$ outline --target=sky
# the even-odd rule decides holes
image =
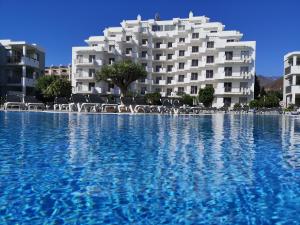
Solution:
[[[257,42],[256,57],[256,74],[271,76],[280,76],[283,72],[283,56],[290,51],[300,51],[300,0],[294,0],[146,0],[41,0],[0,0],[0,39],[9,39],[36,43],[44,48],[46,52],[46,65],[71,64],[71,52],[72,46],[86,46],[84,40],[93,35],[102,35],[104,28],[112,26],[119,26],[122,20],[135,19],[139,13],[143,19],[152,19],[157,12],[162,20],[180,17],[184,18],[188,17],[189,11],[193,11],[194,16],[207,16],[214,22],[222,22],[227,30],[238,30],[244,34],[243,40]]]

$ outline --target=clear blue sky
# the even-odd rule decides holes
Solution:
[[[147,0],[69,0],[0,0],[0,39],[26,40],[41,45],[46,51],[46,65],[71,63],[71,47],[85,45],[84,40],[92,35],[101,35],[104,28],[111,26],[118,26],[123,19],[135,19],[139,13],[143,19],[153,18],[157,11],[162,19],[169,19],[175,17],[187,17],[190,10],[196,15],[205,15],[213,21],[221,22],[226,25],[226,29],[240,30],[244,35],[244,40],[257,40],[257,74],[270,75],[282,75],[284,54],[290,51],[300,50],[300,0],[294,0]]]

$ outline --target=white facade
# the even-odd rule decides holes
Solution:
[[[222,107],[225,103],[232,106],[236,103],[246,104],[254,97],[255,54],[256,42],[240,41],[243,35],[237,31],[225,31],[223,24],[216,22],[209,22],[209,18],[202,16],[195,18],[191,12],[188,18],[181,19],[177,18],[163,21],[151,19],[143,21],[139,15],[136,20],[129,20],[121,22],[121,27],[111,27],[104,30],[104,36],[93,36],[86,40],[88,47],[72,47],[72,84],[74,93],[106,93],[119,94],[119,89],[102,82],[95,82],[95,72],[100,69],[102,65],[111,63],[125,59],[130,59],[144,65],[148,74],[147,79],[135,82],[131,87],[132,91],[142,94],[153,92],[160,92],[162,96],[176,97],[178,93],[186,93],[194,96],[198,94],[199,90],[207,85],[213,85],[215,93],[214,107]]]
[[[283,86],[284,84],[283,93],[285,106],[287,107],[291,104],[293,104],[297,106],[300,106],[300,51],[298,52],[291,52],[284,56],[284,73]]]

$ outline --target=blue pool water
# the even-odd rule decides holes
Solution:
[[[0,224],[230,224],[300,224],[300,118],[280,116],[226,115],[221,114],[200,116],[121,115],[91,115],[17,112],[0,112]]]

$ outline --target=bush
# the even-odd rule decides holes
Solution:
[[[146,101],[150,104],[153,105],[160,105],[161,103],[160,101],[161,97],[160,93],[149,93],[145,94]]]
[[[187,94],[183,94],[182,96],[182,100],[183,104],[191,106],[193,106],[193,103],[194,97],[191,96]]]
[[[233,109],[237,111],[242,109],[242,107],[240,103],[236,103],[233,108]]]
[[[211,106],[214,99],[214,88],[211,86],[207,86],[203,89],[200,89],[198,97],[200,102],[203,103],[204,106],[207,107]]]
[[[285,111],[290,112],[295,110],[295,105],[293,104],[289,104],[287,108],[286,107]]]
[[[255,100],[257,99],[250,101],[249,106],[251,109],[256,108],[260,107],[259,106],[259,100]]]

